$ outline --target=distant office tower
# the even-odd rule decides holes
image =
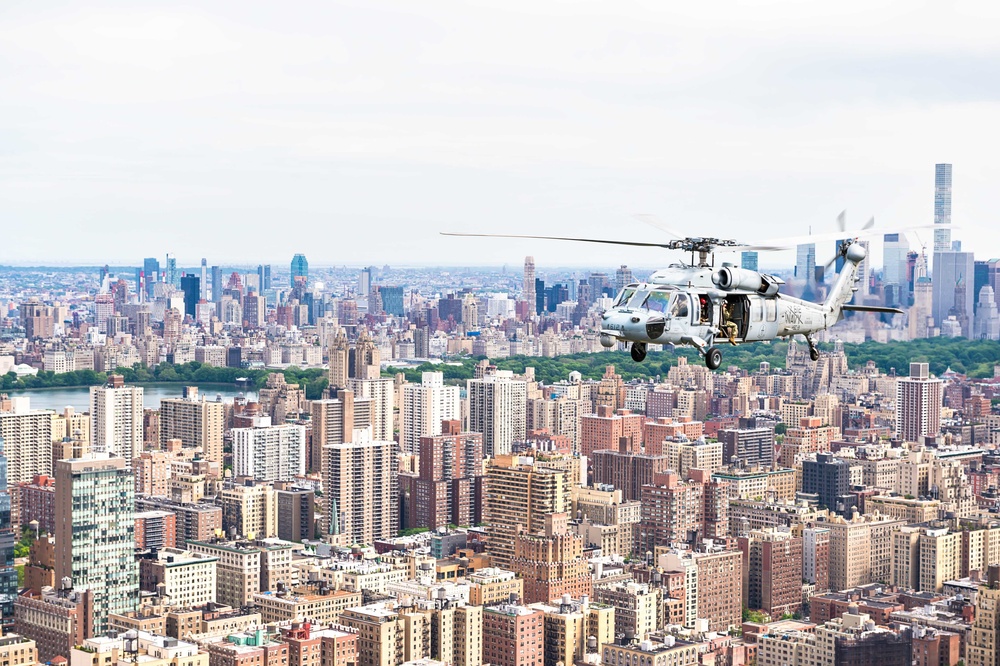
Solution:
[[[392,441],[393,437],[394,380],[390,377],[374,377],[363,379],[353,378],[348,381],[348,387],[354,394],[356,400],[366,399],[370,400],[372,436],[376,441]]]
[[[815,276],[816,258],[816,248],[814,243],[801,244],[797,246],[796,264],[794,270],[795,277],[800,280],[809,281],[813,280]]]
[[[196,310],[200,294],[199,278],[192,274],[185,274],[181,279],[181,289],[184,295],[184,314],[193,318],[197,315]]]
[[[290,280],[291,286],[295,286],[297,282],[308,283],[308,263],[304,254],[295,254],[291,262],[290,271]]]
[[[469,431],[483,433],[484,445],[484,455],[490,458],[511,452],[513,442],[522,440],[526,434],[526,405],[527,385],[525,380],[515,379],[511,371],[500,371],[491,365],[484,377],[467,381],[467,392],[469,403]]]
[[[162,399],[160,403],[160,431],[159,438],[160,448],[165,449],[167,441],[171,439],[179,439],[185,449],[201,449],[204,459],[221,463],[223,459],[223,443],[225,427],[225,406],[223,402],[199,399],[197,387],[185,387],[183,397]]]
[[[943,393],[943,380],[930,378],[928,363],[910,363],[910,377],[897,379],[896,414],[895,437],[907,442],[919,442],[921,437],[927,436],[932,437],[937,435],[940,429]]]
[[[544,281],[539,278],[535,278],[535,300],[534,302],[535,314],[539,315],[546,311],[546,289]]]
[[[371,430],[355,430],[352,443],[326,445],[323,449],[324,533],[345,535],[347,544],[371,544],[376,540],[397,537],[399,526],[399,500],[398,445],[392,441],[375,441],[371,439]]]
[[[367,299],[371,290],[373,277],[372,274],[373,270],[372,267],[365,267],[359,271],[358,287],[357,294],[358,298]]]
[[[987,284],[980,289],[977,311],[976,309],[973,338],[978,339],[984,339],[995,340],[1000,339],[1000,317],[996,303],[993,288]]]
[[[109,628],[108,613],[123,614],[137,609],[139,596],[138,565],[134,556],[134,531],[135,527],[134,480],[123,458],[94,454],[85,458],[56,461],[56,486],[55,577],[57,581],[67,578],[77,589],[90,589],[94,594],[94,635],[103,635]]]
[[[328,384],[330,388],[346,388],[349,374],[349,357],[350,349],[348,340],[343,328],[338,327],[331,340],[328,347],[329,361],[329,367]]]
[[[759,270],[758,265],[758,252],[754,251],[746,251],[741,253],[741,258],[740,267],[748,270],[757,271]]]
[[[975,273],[975,264],[973,252],[956,252],[950,251],[936,251],[934,255],[932,288],[933,292],[932,303],[932,314],[936,326],[940,327],[949,316],[956,316],[960,321],[964,319],[966,323],[971,322],[973,317],[974,295],[971,288]],[[962,335],[968,338],[971,334],[970,330],[962,330]]]
[[[143,388],[136,386],[125,386],[122,375],[109,375],[105,385],[90,387],[91,439],[91,446],[93,451],[123,458],[128,466],[141,454],[143,439]]]
[[[599,298],[603,297],[605,288],[608,286],[608,278],[607,274],[595,272],[590,275],[587,282],[589,284],[590,290],[588,305],[596,302]]]
[[[883,254],[883,292],[885,305],[892,307],[907,304],[908,299],[907,276],[907,259],[909,248],[904,235],[897,233],[884,235]]]
[[[160,275],[160,264],[156,258],[145,258],[143,262],[143,267],[142,271],[144,275],[145,285],[145,296],[150,299],[153,295],[154,289],[154,284],[159,281]]]
[[[626,265],[621,265],[616,272],[616,276],[615,289],[616,295],[621,292],[624,288],[626,286],[634,281],[634,277],[631,269]]]
[[[179,276],[177,273],[176,262],[176,258],[169,253],[166,255],[165,274],[164,281],[168,284],[175,287],[178,286],[178,280]]]
[[[413,454],[418,452],[421,437],[441,435],[442,430],[442,421],[461,420],[460,388],[456,386],[445,386],[442,372],[423,372],[420,384],[405,384],[402,388],[401,422],[400,443],[402,454]]]
[[[31,483],[36,475],[52,475],[53,428],[54,412],[46,410],[30,409],[30,398],[13,398],[10,411],[0,411],[0,436],[5,442],[5,453],[9,467],[8,482],[12,485],[23,483]]]
[[[536,301],[535,286],[536,279],[535,274],[535,265],[533,256],[526,256],[524,264],[523,284],[522,291],[522,300],[528,302],[533,308]]]
[[[941,163],[935,165],[934,212],[934,224],[943,226],[934,230],[934,252],[951,251],[952,247],[950,226],[951,222],[952,187],[952,164]],[[936,275],[938,268],[935,255],[935,281],[937,281]]]
[[[199,297],[200,300],[209,300],[209,296],[208,292],[209,288],[209,280],[207,261],[204,257],[201,261],[201,270],[199,288],[200,286]]]
[[[263,292],[271,289],[271,265],[258,265],[257,274],[258,272],[258,283],[259,291]]]
[[[267,416],[253,418],[253,426],[248,428],[235,428],[231,430],[233,441],[233,475],[268,481],[290,481],[306,472],[306,433],[305,426],[294,424],[271,425],[271,418]]]
[[[379,292],[382,302],[382,309],[385,313],[399,317],[404,317],[404,290],[402,286],[379,286]]]
[[[8,627],[12,624],[14,617],[14,601],[18,594],[18,574],[14,567],[14,546],[16,541],[11,523],[11,496],[8,491],[8,460],[4,448],[4,439],[0,435],[0,622],[4,627]]]
[[[221,301],[223,294],[223,284],[222,271],[220,266],[212,266],[211,269],[211,290],[212,288],[211,297],[213,302],[217,303]]]

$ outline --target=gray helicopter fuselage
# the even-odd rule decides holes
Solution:
[[[701,348],[711,345],[716,336],[729,334],[723,331],[723,319],[734,323],[734,341],[742,342],[761,341],[798,334],[809,334],[823,329],[835,322],[833,311],[823,304],[806,301],[778,293],[781,280],[771,276],[743,271],[745,277],[757,276],[759,289],[720,288],[719,270],[711,267],[672,266],[655,272],[647,282],[628,285],[616,298],[615,305],[603,314],[601,326],[602,342],[611,347],[619,341],[660,344],[691,345]]]

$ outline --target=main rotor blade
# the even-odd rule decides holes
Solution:
[[[838,229],[841,233],[845,232],[846,228],[846,208],[837,217],[837,223]]]
[[[440,232],[441,235],[463,237],[507,238],[528,239],[552,240],[595,243],[642,247],[654,247],[664,249],[669,249],[668,244],[600,239],[543,236],[527,235],[499,234],[486,234],[451,232]]]
[[[673,236],[678,239],[682,239],[686,238],[686,235],[665,225],[656,216],[649,214],[635,214],[634,217],[639,220]]]
[[[873,215],[869,220],[862,228],[862,230],[868,230],[873,228],[875,224],[875,219]]]

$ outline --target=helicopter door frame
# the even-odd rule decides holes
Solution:
[[[741,340],[745,340],[750,326],[750,299],[748,295],[742,294],[733,294],[725,296],[725,300],[733,306],[734,314],[732,318],[737,324],[738,333],[736,337]]]

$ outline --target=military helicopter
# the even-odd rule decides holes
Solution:
[[[871,221],[863,231],[846,240],[843,232],[749,244],[717,238],[683,237],[669,230],[677,238],[664,243],[507,234],[441,233],[450,236],[514,238],[571,241],[681,250],[691,254],[691,263],[677,262],[655,272],[648,281],[629,284],[615,298],[612,307],[602,314],[600,333],[602,345],[609,349],[621,342],[630,343],[630,355],[635,362],[643,362],[650,343],[690,346],[698,350],[710,370],[721,367],[723,355],[716,342],[720,340],[736,345],[745,342],[767,341],[801,335],[807,341],[812,361],[820,357],[811,335],[838,323],[846,311],[903,313],[897,308],[849,304],[856,287],[859,266],[868,252],[857,240],[862,236],[893,232],[871,229]],[[829,268],[840,257],[844,263],[825,301],[813,302],[780,293],[783,279],[724,262],[717,269],[714,265],[714,252],[789,250],[801,243],[838,239],[837,255],[824,267]],[[925,227],[919,226],[897,230],[903,232]]]

